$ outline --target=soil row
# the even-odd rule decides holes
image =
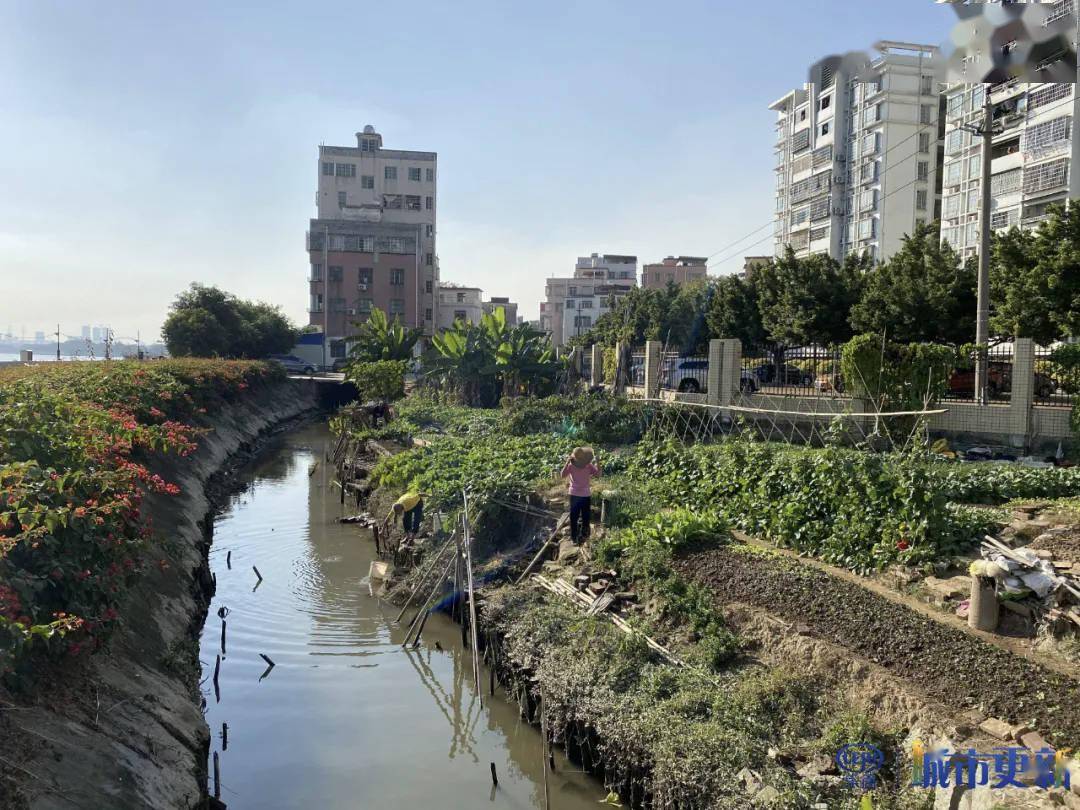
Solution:
[[[1015,723],[1032,723],[1053,745],[1072,747],[1080,744],[1080,686],[1078,682],[920,614],[860,587],[788,558],[754,552],[742,547],[722,547],[683,556],[674,563],[682,575],[709,587],[717,607],[738,603],[752,605],[793,623],[807,626],[811,634],[834,642],[904,678],[925,695],[959,711],[968,708]]]

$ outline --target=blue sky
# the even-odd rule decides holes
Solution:
[[[354,3],[350,2],[240,4],[113,2],[0,1],[0,216],[0,328],[78,330],[82,323],[109,323],[122,335],[155,336],[175,292],[195,280],[282,305],[295,320],[306,322],[306,224],[314,213],[317,143],[354,144],[353,132],[373,122],[389,147],[439,152],[439,250],[443,279],[482,286],[488,295],[510,295],[534,318],[546,276],[570,274],[575,256],[595,252],[632,253],[649,262],[670,254],[711,255],[769,221],[773,204],[773,116],[767,105],[804,80],[807,65],[826,54],[869,47],[879,38],[936,43],[946,40],[954,14],[931,0],[776,0],[770,3],[595,1]],[[768,230],[714,258],[713,274],[737,271],[744,253],[769,252]]]

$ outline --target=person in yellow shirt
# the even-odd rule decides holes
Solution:
[[[387,530],[392,522],[396,522],[398,516],[402,517],[402,527],[406,538],[414,537],[419,531],[423,515],[423,498],[422,493],[407,491],[393,505],[383,522],[383,530]]]

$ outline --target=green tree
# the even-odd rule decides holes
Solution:
[[[937,341],[958,344],[973,340],[975,331],[976,287],[976,264],[973,260],[965,264],[948,243],[941,244],[937,224],[918,226],[913,234],[905,236],[900,250],[886,262],[868,271],[865,276],[861,297],[851,310],[851,327],[857,332],[887,336],[891,342],[906,343]]]
[[[348,338],[350,358],[355,361],[408,360],[413,356],[413,350],[421,335],[421,329],[404,327],[396,315],[392,322],[381,308],[374,308],[366,321],[354,323],[359,333]]]
[[[718,278],[711,282],[711,292],[705,317],[710,336],[717,338],[737,338],[746,346],[762,343],[765,337],[760,314],[756,287],[754,282],[734,275],[726,275]]]
[[[861,257],[850,260],[841,265],[827,255],[820,254],[798,259],[789,246],[783,256],[757,269],[754,274],[762,325],[768,338],[780,344],[789,346],[815,343],[826,345],[834,345],[848,340],[852,334],[848,319],[852,305],[858,300],[867,259]]]
[[[289,352],[295,345],[298,333],[297,329],[278,307],[264,303],[242,300],[216,287],[193,283],[189,289],[179,294],[170,307],[170,311],[162,327],[162,337],[171,355],[180,356],[259,358],[272,354]]]
[[[1053,205],[1047,219],[1034,231],[1025,231],[1015,228],[994,238],[991,268],[992,329],[998,336],[1029,337],[1044,345],[1067,336],[1080,335],[1080,206],[1073,204],[1065,208]]]

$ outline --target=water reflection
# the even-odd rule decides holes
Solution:
[[[227,608],[227,652],[220,669],[221,702],[208,695],[207,719],[216,736],[211,749],[221,752],[222,798],[231,808],[272,808],[310,805],[331,808],[436,806],[440,808],[543,808],[543,771],[538,733],[520,720],[515,704],[476,695],[469,656],[463,651],[460,629],[441,616],[428,620],[420,649],[402,650],[403,628],[391,624],[398,610],[370,595],[367,577],[374,545],[358,526],[337,523],[343,507],[323,459],[328,435],[323,427],[311,427],[288,435],[241,474],[249,483],[216,520],[211,562],[219,587],[203,634],[202,657],[209,686],[220,642],[219,608]],[[604,791],[559,755],[549,781],[552,810],[595,808]],[[500,786],[493,793],[488,765],[495,762]],[[219,732],[228,723],[228,750],[223,752]],[[264,577],[256,591],[254,565]],[[262,653],[276,663],[269,674]],[[224,562],[231,551],[231,570]]]

